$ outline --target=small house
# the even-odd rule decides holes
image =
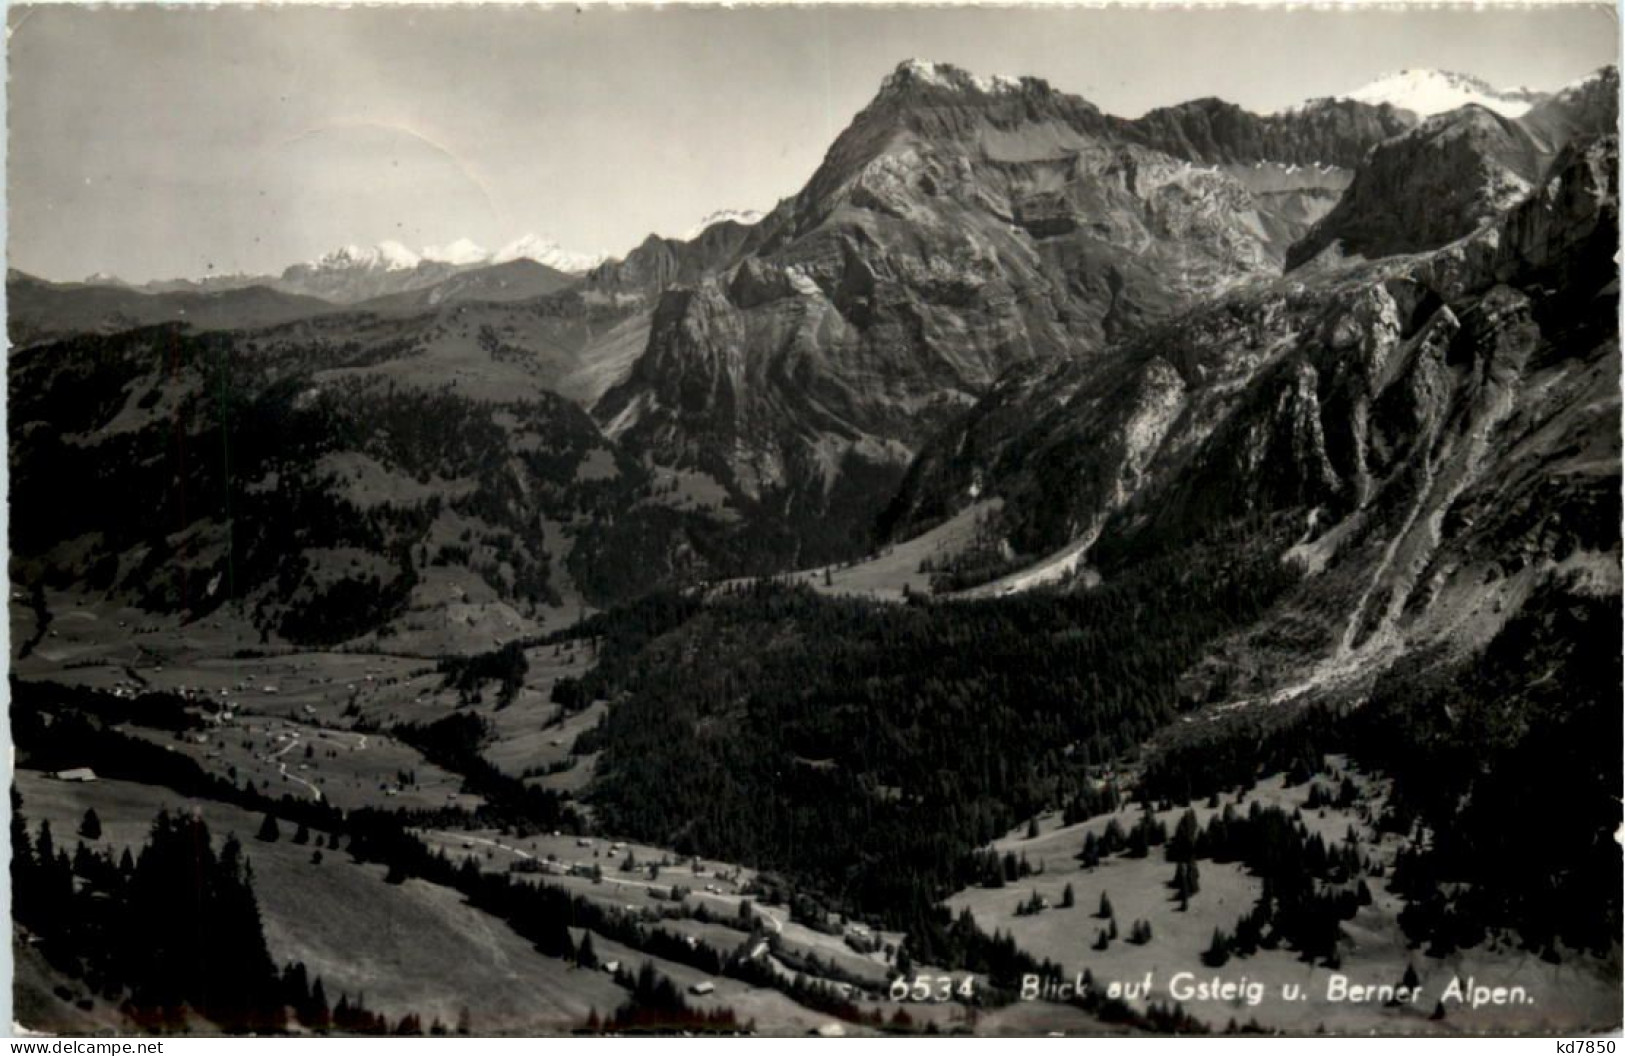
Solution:
[[[85,767],[78,767],[55,772],[52,776],[58,780],[83,783],[93,782],[97,780],[97,776],[91,768]]]
[[[715,990],[715,985],[712,981],[706,980],[692,984],[689,988],[689,992],[694,995],[701,996],[712,994]]]

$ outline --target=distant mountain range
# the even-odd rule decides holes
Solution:
[[[104,272],[92,274],[76,285],[120,288],[143,293],[216,292],[262,286],[288,293],[318,297],[334,303],[348,304],[426,289],[464,272],[519,262],[538,265],[567,277],[582,276],[611,259],[605,254],[585,254],[566,249],[557,242],[529,233],[491,251],[466,238],[416,251],[397,241],[387,240],[371,246],[349,244],[335,248],[311,261],[290,265],[279,275],[238,274],[159,280],[136,285]],[[711,214],[682,237],[690,241],[717,223],[752,224],[763,215],[754,211],[726,210]]]
[[[412,349],[392,378],[527,374],[510,392],[549,386],[579,402],[615,448],[721,496],[728,524],[703,542],[643,539],[689,553],[678,565],[725,571],[839,560],[931,518],[926,511],[956,506],[907,482],[935,441],[996,393],[1001,379],[1049,364],[1087,364],[1199,306],[1268,285],[1289,270],[1299,279],[1366,261],[1436,250],[1498,219],[1534,191],[1566,144],[1609,131],[1617,113],[1617,71],[1611,68],[1556,93],[1500,92],[1462,75],[1407,71],[1350,94],[1263,116],[1211,97],[1120,119],[1035,77],[984,78],[942,63],[904,61],[835,141],[803,189],[765,214],[731,211],[711,215],[685,239],[651,236],[621,259],[593,263],[529,235],[492,253],[465,240],[417,252],[397,243],[343,247],[273,278],[235,277],[133,288],[47,283],[13,274],[11,336],[22,345],[69,333],[179,322],[201,330],[252,330],[325,315],[322,332],[366,334],[367,347]],[[1081,522],[1025,534],[1017,552],[1070,539]],[[1464,105],[1425,116],[1458,96]]]
[[[100,272],[87,278],[82,285],[118,287],[144,293],[215,292],[261,286],[291,294],[317,297],[335,304],[350,304],[430,288],[468,271],[518,262],[537,265],[559,275],[561,283],[605,262],[605,256],[573,253],[553,241],[529,233],[492,252],[465,238],[415,251],[399,242],[386,240],[373,246],[347,245],[336,248],[311,261],[288,266],[280,275],[233,275],[156,281],[136,286]]]
[[[53,283],[13,270],[7,275],[8,333],[13,347],[74,333],[108,333],[165,323],[182,323],[199,330],[232,329],[270,325],[322,315],[337,310],[333,304],[315,297],[274,289],[264,284],[212,285],[202,288],[167,288],[159,292],[146,292],[117,283]]]

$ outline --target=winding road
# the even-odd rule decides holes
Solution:
[[[299,776],[288,771],[288,764],[280,758],[299,744],[299,732],[289,732],[288,737],[288,743],[279,750],[262,757],[265,762],[277,762],[280,775],[309,789],[314,799],[321,802],[324,798],[323,793],[317,785]]]

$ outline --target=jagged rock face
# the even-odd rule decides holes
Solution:
[[[1225,101],[1209,98],[1151,111],[1140,118],[1121,123],[1122,134],[1153,149],[1199,164],[1216,166],[1243,185],[1253,197],[1272,244],[1284,247],[1298,242],[1333,208],[1351,181],[1354,169],[1374,146],[1415,126],[1416,116],[1388,105],[1375,106],[1347,100],[1321,99],[1284,112],[1259,116]]]
[[[1587,275],[1606,275],[1615,253],[1599,235],[1615,224],[1618,198],[1618,138],[1612,134],[1570,143],[1552,166],[1552,174],[1540,192],[1511,211],[1493,248],[1496,273],[1505,278],[1523,275],[1538,277],[1559,292],[1584,287]]]
[[[1058,156],[1066,147],[1089,146],[1104,138],[1113,121],[1088,102],[1056,91],[1037,77],[987,84],[953,67],[906,63],[885,80],[878,95],[836,140],[806,187],[788,204],[791,224],[778,226],[778,244],[800,237],[820,224],[844,199],[843,191],[871,165],[909,144],[934,145],[947,155],[1011,162]],[[767,250],[778,248],[770,241]]]
[[[1153,110],[1125,125],[1140,143],[1170,155],[1207,164],[1273,162],[1302,166],[1325,165],[1354,169],[1372,147],[1417,125],[1416,116],[1388,105],[1375,106],[1347,100],[1321,99],[1289,111],[1268,115],[1256,115],[1224,100],[1209,98]]]
[[[874,479],[895,479],[918,446],[1014,365],[1085,357],[1189,304],[1278,269],[1284,241],[1253,195],[1228,174],[1125,141],[1121,123],[1035,79],[982,81],[952,67],[902,66],[834,144],[806,187],[753,228],[735,263],[660,301],[647,350],[626,380],[606,394],[594,412],[614,437],[664,463],[702,465],[751,502],[786,494],[815,496],[839,490],[856,463]],[[876,493],[850,511],[862,520],[876,514],[886,495]]]
[[[1342,199],[1286,256],[1289,271],[1319,259],[1322,264],[1349,257],[1371,259],[1392,254],[1430,250],[1465,236],[1524,196],[1567,142],[1577,138],[1610,134],[1618,127],[1618,68],[1611,66],[1539,103],[1519,119],[1504,117],[1474,105],[1433,117],[1413,130],[1382,143],[1369,153]]]
[[[687,241],[651,235],[622,260],[605,262],[587,275],[587,289],[605,296],[623,299],[633,298],[651,303],[657,301],[661,292],[673,286],[696,284],[733,263],[753,237],[755,226],[726,220],[709,226],[695,238]]]
[[[1469,233],[1525,195],[1547,161],[1541,146],[1518,122],[1474,105],[1433,118],[1411,131],[1375,148],[1336,207],[1288,252],[1287,268],[1297,268],[1329,250],[1332,258],[1358,257],[1365,259],[1436,248]]]
[[[1495,224],[1439,252],[1238,292],[1090,362],[1035,369],[1003,381],[958,427],[934,441],[916,461],[889,522],[896,537],[907,538],[977,499],[1002,498],[996,523],[1010,549],[1033,560],[1080,540],[1102,571],[1196,544],[1210,533],[1245,525],[1305,570],[1305,584],[1259,634],[1293,628],[1282,664],[1313,664],[1320,680],[1370,675],[1399,648],[1481,644],[1533,589],[1558,578],[1581,577],[1594,589],[1618,590],[1619,368],[1614,250],[1618,237],[1617,140],[1571,144],[1538,191]],[[1283,647],[1254,641],[1243,651],[1254,657]]]

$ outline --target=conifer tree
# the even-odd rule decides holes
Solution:
[[[271,813],[267,812],[264,817],[262,824],[257,834],[256,838],[264,842],[276,842],[280,837],[280,830],[276,819]]]
[[[317,978],[312,986],[308,1015],[302,1014],[301,1018],[307,1027],[319,1031],[326,1031],[331,1025],[332,1015],[321,978]]]

